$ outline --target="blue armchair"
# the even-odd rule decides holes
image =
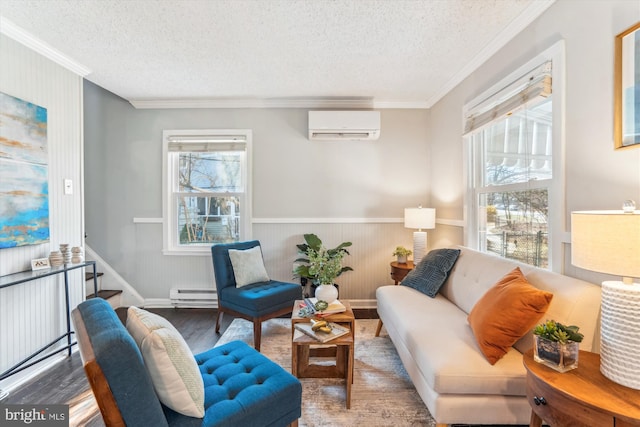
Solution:
[[[254,348],[260,352],[261,336],[261,323],[266,320],[284,315],[292,312],[295,300],[302,298],[302,287],[298,284],[271,280],[248,285],[237,288],[233,268],[229,255],[229,249],[246,250],[260,245],[259,240],[215,245],[211,247],[213,264],[218,300],[218,312],[215,330],[219,334],[220,324],[223,313],[227,313],[233,316],[242,318],[253,322],[254,338]]]
[[[82,302],[72,313],[78,345],[87,377],[107,427],[219,427],[232,426],[255,427],[296,427],[301,413],[301,382],[284,369],[243,342],[233,341],[194,356],[204,383],[204,418],[196,418],[177,413],[163,404],[158,398],[140,349],[109,304],[100,297]]]

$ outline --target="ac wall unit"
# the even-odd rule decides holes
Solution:
[[[338,141],[339,140],[375,140],[379,138],[380,134],[380,111],[309,111],[308,119],[309,127],[309,131],[308,136],[310,140]]]

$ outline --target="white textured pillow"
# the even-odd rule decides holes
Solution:
[[[260,246],[256,246],[246,250],[239,250],[231,249],[228,251],[233,269],[236,282],[236,287],[240,287],[251,284],[270,280],[265,268]]]
[[[126,327],[140,348],[146,366],[160,401],[168,407],[184,415],[201,418],[204,416],[204,384],[194,357],[188,346],[180,334],[171,323],[162,317],[133,306],[128,309]]]

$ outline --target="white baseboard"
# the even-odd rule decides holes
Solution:
[[[376,300],[366,299],[350,299],[348,300],[350,304],[352,309],[376,309],[377,307],[377,302]]]
[[[148,298],[144,299],[143,307],[146,308],[173,308],[170,298]]]

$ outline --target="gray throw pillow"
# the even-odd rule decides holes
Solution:
[[[459,249],[436,249],[429,252],[418,264],[413,270],[408,273],[401,283],[401,285],[407,286],[415,289],[433,298],[434,298],[448,277],[450,271],[453,267],[460,253]]]

